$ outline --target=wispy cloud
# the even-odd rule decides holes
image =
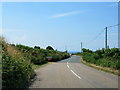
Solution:
[[[52,18],[58,18],[67,16],[79,14],[83,13],[83,11],[73,11],[71,12],[70,12],[58,14],[57,14],[49,17]]]

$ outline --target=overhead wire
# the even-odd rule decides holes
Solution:
[[[91,40],[85,44],[93,43],[91,42],[95,41],[104,31],[104,28],[102,31],[101,29],[101,32]]]
[[[117,25],[108,26],[107,28],[116,27],[114,26],[119,26],[120,24],[115,24]]]
[[[84,44],[87,44],[92,43],[94,41],[103,33],[105,28],[102,30],[101,31],[96,37],[95,37],[91,40],[88,42]],[[120,24],[115,24],[117,25],[108,26],[107,28],[116,27],[114,26],[119,26]]]

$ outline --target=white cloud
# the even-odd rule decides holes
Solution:
[[[58,18],[66,16],[74,15],[79,14],[84,12],[82,11],[74,11],[70,12],[64,13],[54,15],[49,18]]]

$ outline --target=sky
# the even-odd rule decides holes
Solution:
[[[103,29],[107,26],[112,26],[118,24],[118,3],[116,2],[3,2],[2,5],[2,34],[6,39],[9,43],[20,44],[32,47],[36,46],[40,46],[41,48],[45,48],[50,45],[51,46],[55,49],[60,50],[58,51],[63,51],[66,49],[69,51],[81,51],[81,41],[82,43],[83,48],[87,48],[93,50],[95,50],[100,49],[105,47],[104,43],[105,41],[105,29]],[[108,28],[108,44],[110,48],[118,47],[118,28],[119,27],[116,26]]]

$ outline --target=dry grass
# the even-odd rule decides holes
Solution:
[[[6,48],[8,55],[14,58],[14,59],[18,59],[22,57],[23,57],[22,53],[13,46],[7,43],[4,37],[0,36],[0,42],[4,43],[6,45],[5,49]],[[0,45],[1,47],[2,49],[2,45]]]
[[[107,67],[98,66],[94,64],[89,63],[83,60],[81,56],[81,62],[91,67],[93,67],[97,69],[102,70],[106,72],[113,73],[111,74],[119,75],[120,77],[120,70],[117,70]]]
[[[8,55],[12,57],[17,60],[19,59],[20,61],[20,58],[24,57],[20,51],[15,48],[16,47],[9,45],[11,44],[7,44],[7,49]]]
[[[0,36],[0,41],[5,41],[4,37]]]
[[[6,43],[6,41],[4,37],[2,36],[0,36],[0,42]],[[0,45],[1,45],[1,44],[0,43]]]

